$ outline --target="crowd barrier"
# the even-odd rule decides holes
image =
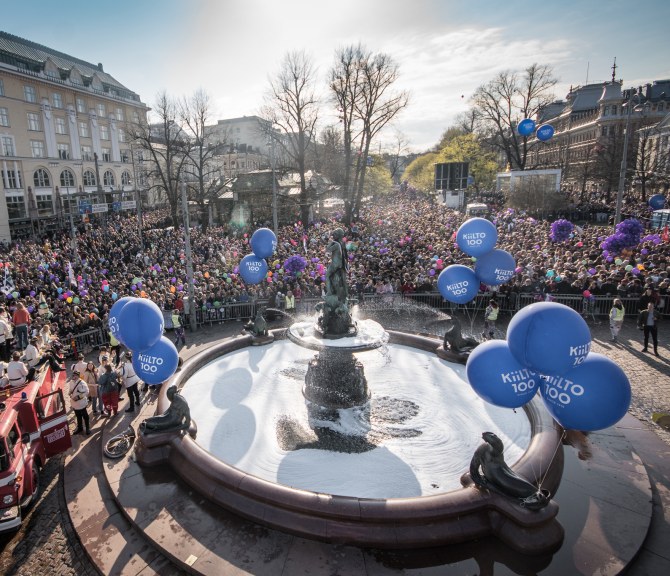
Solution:
[[[482,316],[491,298],[496,297],[501,315],[512,315],[525,306],[544,300],[542,295],[528,294],[524,293],[520,294],[479,293],[471,302],[464,304],[455,304],[445,300],[439,292],[405,294],[397,293],[379,295],[375,294],[363,294],[358,297],[359,304],[363,306],[391,306],[403,303],[413,303],[431,307],[446,313],[456,313],[461,310],[475,316],[481,312]],[[258,308],[265,309],[268,304],[267,299],[247,302],[224,304],[218,307],[201,307],[196,310],[196,326],[211,325],[231,321],[247,321],[255,317]],[[614,296],[593,296],[587,299],[580,295],[552,294],[550,300],[568,306],[587,318],[607,317],[612,307]],[[79,352],[87,353],[109,343],[108,333],[99,327],[69,337],[66,341],[75,355]],[[316,305],[323,300],[319,297],[307,297],[296,301],[296,310],[286,312],[281,305],[277,307],[282,312],[293,315],[312,315],[316,313]],[[639,298],[620,298],[624,306],[626,318],[637,318],[639,311]],[[172,330],[172,315],[170,311],[163,311],[165,330]],[[670,313],[663,302],[660,308],[662,316],[669,317]],[[190,319],[186,318],[183,322],[188,329]]]

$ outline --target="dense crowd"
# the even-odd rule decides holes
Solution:
[[[259,285],[246,285],[237,272],[241,258],[252,251],[248,243],[255,229],[268,223],[246,226],[218,226],[191,230],[195,302],[188,302],[186,260],[183,230],[164,226],[166,213],[158,211],[144,215],[142,241],[136,216],[116,216],[103,224],[94,222],[80,225],[75,246],[67,234],[52,234],[40,239],[11,244],[0,248],[0,281],[5,281],[4,311],[0,310],[0,318],[11,320],[20,302],[31,316],[31,330],[35,335],[48,325],[52,333],[61,337],[105,325],[105,317],[116,300],[128,294],[151,298],[164,310],[219,307],[229,303],[267,299],[276,304],[277,293],[297,299],[322,295],[326,262],[325,249],[330,231],[343,226],[338,217],[323,219],[306,226],[299,222],[280,228],[276,253],[269,259],[270,276]],[[501,209],[490,216],[498,228],[498,247],[510,252],[517,261],[517,272],[512,281],[498,288],[502,294],[535,293],[612,295],[622,297],[639,297],[650,284],[660,305],[667,298],[669,289],[670,247],[665,231],[647,231],[644,241],[622,255],[604,255],[600,244],[613,228],[590,224],[575,227],[573,237],[561,243],[550,240],[550,220],[541,221],[512,209]],[[420,197],[400,194],[383,202],[367,205],[345,231],[348,254],[350,291],[355,294],[433,292],[441,269],[455,263],[473,266],[473,259],[459,250],[454,241],[455,233],[465,218],[462,214]],[[298,255],[305,261],[303,270],[284,269],[287,258]],[[632,213],[649,214],[643,203],[629,207]]]

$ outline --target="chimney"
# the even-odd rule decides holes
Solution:
[[[104,72],[103,68],[103,64],[102,63],[98,63],[97,67],[99,71]]]
[[[649,83],[646,84],[645,99],[649,100],[650,98],[651,100],[652,93],[651,91],[652,85]]]

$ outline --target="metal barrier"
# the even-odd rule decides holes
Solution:
[[[104,345],[107,345],[109,341],[107,335],[102,328],[94,328],[83,332],[76,334],[64,339],[64,342],[70,346],[71,354],[75,356],[79,353],[83,353],[86,354]]]

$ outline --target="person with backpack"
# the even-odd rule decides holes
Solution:
[[[129,401],[129,406],[124,412],[134,412],[135,406],[140,404],[139,385],[141,381],[137,375],[132,364],[132,351],[127,351],[125,355],[125,362],[121,365],[120,373],[123,385],[127,392]]]

